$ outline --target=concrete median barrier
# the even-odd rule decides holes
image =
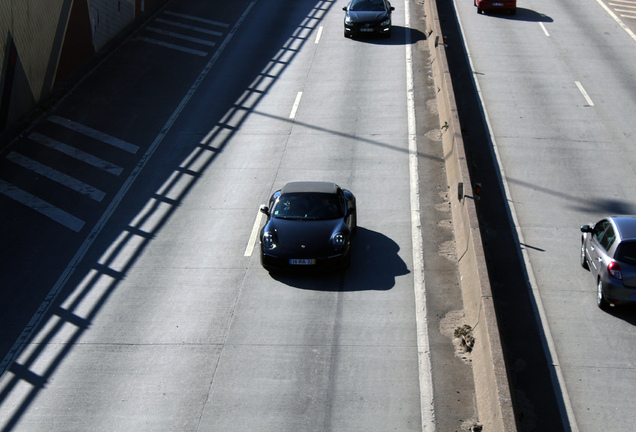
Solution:
[[[454,229],[466,323],[471,326],[475,342],[472,351],[472,363],[479,420],[486,432],[513,432],[517,430],[508,378],[493,301],[475,205],[475,195],[469,173],[450,74],[435,0],[428,0],[424,3],[426,19],[426,29],[432,69],[437,93],[437,100]]]

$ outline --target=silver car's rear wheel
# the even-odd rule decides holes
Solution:
[[[603,293],[603,284],[601,279],[599,279],[597,286],[597,304],[599,308],[603,310],[607,310],[608,309],[610,305],[609,304],[605,299]]]

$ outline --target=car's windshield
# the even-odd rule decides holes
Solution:
[[[386,7],[383,0],[353,0],[350,5],[349,10],[354,11],[386,11]]]
[[[628,241],[626,242],[622,242],[618,248],[616,252],[615,259],[618,261],[633,265],[636,265],[636,242],[632,241]]]
[[[317,220],[324,219],[334,219],[344,217],[344,212],[338,196],[334,194],[306,193],[288,193],[279,196],[272,210],[272,216],[276,218],[291,219]]]

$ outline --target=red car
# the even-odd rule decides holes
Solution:
[[[477,8],[477,13],[482,13],[485,11],[507,11],[512,15],[516,14],[516,0],[474,0],[474,4]]]

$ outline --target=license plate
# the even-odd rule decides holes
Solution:
[[[315,263],[315,259],[290,259],[289,261],[291,265],[314,265]]]
[[[371,28],[361,28],[360,31],[363,32],[371,32],[374,30]]]

